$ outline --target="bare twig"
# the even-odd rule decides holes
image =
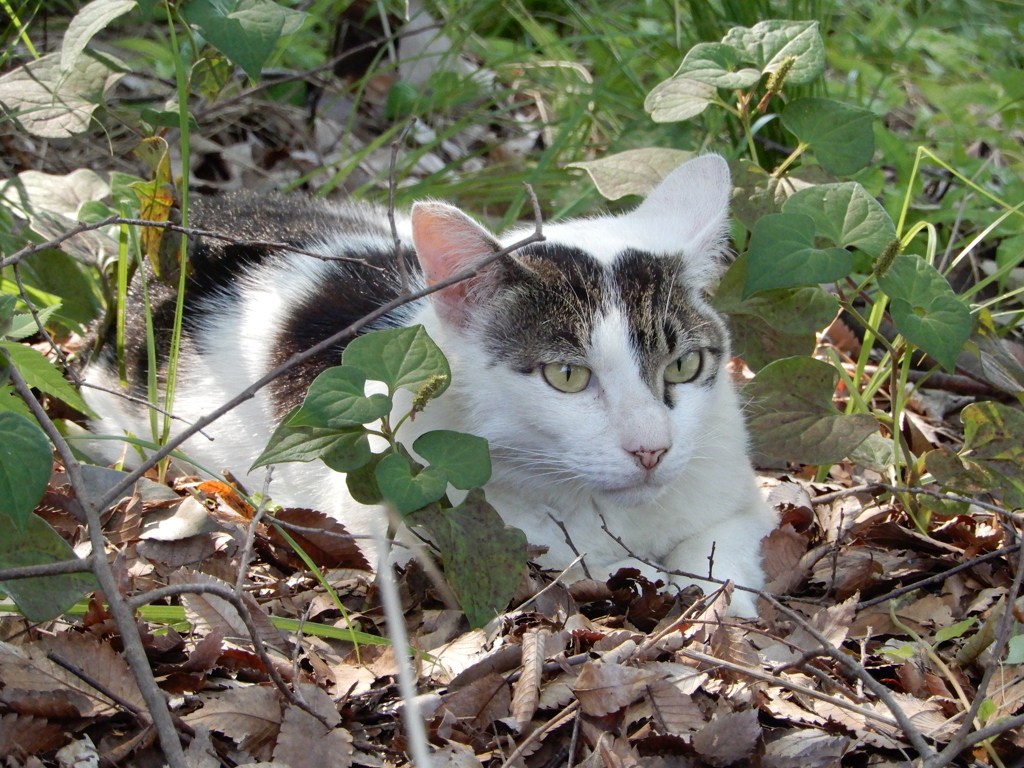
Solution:
[[[858,611],[887,601],[930,585],[943,582],[951,576],[962,571],[967,570],[987,561],[1006,555],[1019,550],[1021,545],[1017,544],[999,549],[969,560],[945,571],[897,589],[878,597],[858,603],[856,607]]]
[[[145,725],[150,725],[150,719],[146,712],[134,704],[128,701],[101,682],[77,666],[51,650],[45,655],[48,659],[77,677],[124,709],[132,714]]]
[[[173,420],[179,421],[186,425],[191,426],[191,422],[164,409],[154,404],[143,398],[137,397],[125,392],[107,388],[81,379],[76,377],[75,382],[79,387],[88,388],[116,396],[125,400],[131,402],[144,406],[161,414]],[[197,433],[212,441],[214,438],[201,430]],[[68,372],[71,373],[71,368],[67,368]]]
[[[239,558],[238,571],[235,587],[236,594],[241,598],[246,577],[249,563],[251,561],[257,527],[265,512],[269,498],[269,488],[275,466],[271,465],[267,468],[260,502],[247,527],[245,543]]]
[[[112,216],[98,222],[80,224],[61,235],[42,243],[34,244],[25,247],[4,259],[0,260],[0,270],[18,263],[29,256],[41,251],[57,247],[65,241],[85,232],[102,228],[120,222],[119,216]]]
[[[310,706],[284,681],[269,655],[249,610],[244,601],[230,586],[223,584],[204,583],[202,584],[175,584],[149,591],[131,598],[128,603],[133,610],[152,602],[183,594],[211,594],[230,603],[235,609],[245,625],[254,649],[274,684],[290,704],[298,707],[314,717],[328,729],[333,728],[325,717]]]
[[[22,300],[28,308],[39,332],[45,339],[65,369],[77,385],[81,385],[81,380],[73,370],[63,352],[46,330],[34,304],[31,300],[23,284],[20,273],[20,264],[13,264],[13,273]]]
[[[406,295],[409,290],[409,275],[403,252],[404,248],[398,233],[395,210],[395,193],[397,184],[396,171],[397,158],[400,146],[403,145],[414,123],[416,118],[412,117],[407,122],[397,138],[392,142],[389,175],[389,192],[388,215],[394,246],[394,257],[397,264],[401,282],[401,294]]]
[[[564,541],[576,557],[574,562],[580,562],[585,576],[588,580],[592,578],[586,563],[585,558],[586,553],[580,553],[576,547],[563,521],[558,520],[548,511],[548,516],[563,533]]]
[[[115,576],[104,554],[106,542],[103,534],[99,508],[90,498],[81,471],[81,466],[63,437],[53,424],[17,369],[10,365],[10,379],[19,395],[23,398],[56,449],[87,518],[90,541],[94,555],[92,559],[93,571],[108,602],[108,609],[116,624],[122,639],[126,659],[148,708],[165,756],[171,768],[187,768],[185,757],[163,693],[157,685],[152,673],[133,613],[120,594]]]
[[[0,570],[0,581],[7,581],[48,576],[89,572],[93,571],[93,556],[91,555],[85,558],[69,560],[30,566],[14,567]]]
[[[502,763],[501,768],[510,768],[515,761],[524,753],[529,746],[552,730],[562,725],[575,715],[580,703],[576,700],[567,705],[557,714],[540,727],[531,732],[506,760]]]

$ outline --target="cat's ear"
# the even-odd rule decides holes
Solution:
[[[414,203],[411,214],[413,243],[428,286],[444,281],[469,268],[501,249],[501,245],[494,236],[459,209],[441,202],[429,201]],[[486,279],[486,275],[477,275],[434,293],[431,297],[441,315],[450,322],[462,326],[468,318],[473,295]]]
[[[691,276],[703,283],[713,280],[718,271],[718,261],[727,236],[728,210],[731,193],[731,177],[727,162],[718,154],[706,154],[690,160],[671,171],[637,208],[623,217],[651,250],[669,253],[682,253],[691,269]]]

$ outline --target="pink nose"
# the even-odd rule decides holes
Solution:
[[[631,452],[643,468],[649,470],[653,469],[660,461],[663,455],[668,451],[667,447],[662,449],[650,450],[643,449],[632,451]]]

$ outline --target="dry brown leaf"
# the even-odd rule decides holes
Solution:
[[[482,764],[472,751],[463,745],[456,742],[451,742],[445,746],[434,751],[432,755],[431,768],[482,768]]]
[[[582,709],[586,714],[600,717],[617,711],[628,705],[640,697],[644,692],[646,685],[655,679],[655,675],[650,671],[620,665],[620,664],[592,661],[583,665],[573,687]]]
[[[249,633],[241,617],[232,604],[212,594],[193,594],[187,593],[180,596],[186,610],[186,614],[194,625],[198,625],[209,631],[215,628],[222,628],[225,636],[249,640]],[[287,652],[288,645],[283,636],[263,610],[247,592],[243,592],[242,598],[248,609],[260,638],[266,645]],[[183,570],[178,570],[172,574],[169,580],[170,584],[215,584],[233,590],[232,585],[203,573]]]
[[[705,717],[691,697],[683,694],[675,685],[667,680],[653,680],[646,688],[647,699],[650,703],[654,719],[660,732],[671,735],[683,736],[690,735],[705,726]]]
[[[816,729],[803,729],[787,733],[766,745],[762,763],[765,768],[839,768],[843,756],[853,745],[852,739],[842,736],[835,736]]]
[[[285,711],[273,756],[274,761],[283,763],[295,768],[348,768],[352,763],[353,747],[351,734],[345,729],[337,726],[341,719],[328,696],[318,686],[300,685],[300,692],[307,703],[335,727],[329,729],[317,719],[298,707],[290,706]]]
[[[33,754],[51,751],[61,746],[66,740],[62,724],[58,722],[51,722],[44,718],[9,713],[0,717],[0,759],[27,754]]]
[[[423,665],[423,674],[428,675],[442,684],[448,683],[450,688],[460,688],[491,672],[506,672],[519,666],[521,658],[521,649],[519,645],[504,645],[494,651],[488,652],[483,651],[488,636],[482,629],[470,631],[439,647],[429,651],[430,657]]]
[[[204,707],[182,718],[194,728],[202,725],[231,739],[243,750],[261,759],[269,758],[282,721],[280,694],[276,689],[265,686],[248,686],[211,694],[199,694]]]
[[[545,659],[546,642],[550,633],[548,629],[541,627],[528,629],[522,637],[522,670],[519,680],[514,684],[511,708],[511,714],[518,724],[520,731],[530,722],[538,707],[540,687]]]
[[[27,690],[8,687],[0,691],[0,701],[13,712],[23,715],[31,715],[44,718],[61,719],[74,719],[82,716],[73,700],[74,693],[67,690],[41,691],[35,690]]]
[[[538,703],[538,709],[560,709],[572,701],[575,696],[573,689],[578,673],[574,672],[561,672],[543,686],[540,692]]]
[[[806,572],[797,566],[808,547],[808,541],[806,537],[796,532],[790,524],[774,530],[762,542],[762,560],[767,580],[765,591],[774,594],[786,594],[797,587],[806,576]]]
[[[697,752],[709,763],[718,768],[730,765],[748,757],[752,754],[761,733],[761,728],[758,722],[758,712],[754,709],[714,716],[710,722],[694,735],[692,743]]]
[[[116,546],[128,542],[137,540],[142,529],[143,503],[137,492],[133,496],[121,500],[112,510],[108,519],[104,521],[103,530],[109,544]]]
[[[186,762],[189,768],[220,768],[220,764],[211,738],[209,729],[204,725],[199,725],[194,729],[195,733],[185,753]]]
[[[371,569],[363,554],[345,527],[334,519],[321,512],[309,509],[286,508],[276,513],[275,518],[283,522],[311,530],[301,531],[285,528],[289,535],[318,566],[329,569],[342,568],[367,571]],[[275,528],[271,528],[268,535],[269,540],[281,548],[288,558],[299,569],[305,565]]]
[[[125,661],[109,644],[87,634],[66,632],[34,643],[28,643],[18,648],[0,642],[0,680],[4,680],[6,692],[21,689],[27,691],[66,691],[69,704],[75,706],[84,717],[107,715],[121,711],[119,706],[74,675],[46,658],[47,652],[52,651],[79,668],[88,670],[91,675],[125,700],[144,710],[145,704]]]
[[[442,697],[442,704],[439,712],[448,711],[461,722],[479,731],[487,731],[494,721],[508,717],[510,713],[511,695],[508,683],[499,674],[490,673],[459,690]]]

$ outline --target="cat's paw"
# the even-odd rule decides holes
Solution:
[[[733,594],[727,613],[728,616],[739,618],[754,619],[758,617],[758,613],[756,603],[757,596],[753,593],[736,590]]]

